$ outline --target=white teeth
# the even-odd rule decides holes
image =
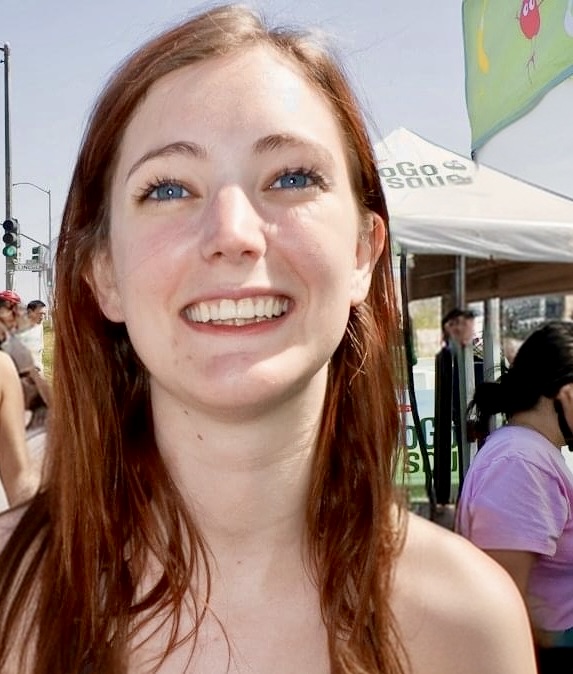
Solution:
[[[282,312],[282,304],[279,299],[275,299],[274,301],[273,308],[273,313],[275,316],[279,316]]]
[[[222,300],[219,305],[219,320],[224,320],[233,319],[237,317],[237,313],[236,304],[234,301],[229,299],[230,300]]]
[[[255,315],[258,317],[263,317],[265,314],[265,302],[263,298],[259,297],[256,299],[255,306]]]
[[[255,318],[255,313],[253,300],[249,298],[238,300],[237,305],[237,317],[246,319]]]
[[[209,302],[200,302],[188,308],[185,313],[188,319],[194,322],[233,325],[239,326],[251,323],[278,317],[287,312],[289,305],[289,300],[274,296],[258,296],[253,298],[242,298],[237,301],[230,299],[225,299]]]

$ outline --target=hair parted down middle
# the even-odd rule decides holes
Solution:
[[[147,374],[133,349],[123,324],[114,324],[103,317],[91,288],[90,278],[93,253],[106,247],[108,239],[110,186],[123,133],[149,88],[161,77],[183,66],[264,44],[292,62],[328,100],[344,134],[354,191],[362,209],[377,212],[387,224],[388,216],[372,150],[359,107],[336,60],[309,35],[287,30],[268,30],[253,12],[237,5],[213,9],[158,36],[129,57],[112,78],[97,102],[85,133],[66,204],[58,246],[55,299],[54,416],[51,423],[45,485],[24,514],[13,540],[0,557],[0,670],[17,628],[29,629],[28,671],[37,674],[90,671],[117,674],[126,671],[125,644],[150,618],[166,611],[173,627],[169,652],[178,646],[178,621],[197,566],[208,575],[207,551],[153,441]],[[326,401],[316,450],[307,509],[309,565],[319,589],[333,672],[397,674],[404,671],[403,656],[388,600],[393,563],[401,544],[400,509],[394,508],[393,478],[399,425],[395,373],[398,330],[389,245],[376,268],[367,302],[352,311],[346,333],[331,362]],[[149,552],[162,564],[163,576],[149,593],[140,598],[137,591]],[[192,646],[206,609],[195,597],[196,629],[184,639]],[[35,609],[24,610],[33,600]]]

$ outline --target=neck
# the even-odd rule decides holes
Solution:
[[[556,413],[553,405],[553,401],[547,398],[542,397],[534,408],[526,411],[518,412],[510,418],[509,423],[513,425],[529,428],[538,432],[559,449],[564,445],[564,438],[560,431]]]
[[[326,368],[306,389],[261,414],[241,419],[223,419],[189,408],[173,415],[173,403],[154,404],[154,422],[158,447],[197,524],[218,562],[228,556],[258,555],[264,552],[272,556],[278,549],[297,551],[300,558],[305,529],[306,504],[315,445],[321,420],[326,380]]]

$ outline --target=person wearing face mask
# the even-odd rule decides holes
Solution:
[[[555,674],[573,671],[573,476],[560,449],[566,444],[573,448],[573,323],[554,321],[536,330],[521,345],[510,367],[497,382],[486,382],[476,388],[470,414],[475,427],[486,439],[469,468],[458,505],[456,526],[459,532],[485,551],[509,572],[526,601],[538,650],[540,672]],[[489,434],[489,419],[496,413],[504,414],[507,424]]]

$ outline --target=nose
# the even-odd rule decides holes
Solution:
[[[264,255],[267,244],[264,228],[264,221],[243,189],[238,184],[221,188],[213,199],[205,215],[206,219],[202,244],[202,255],[206,260],[225,259],[235,264],[256,259]]]

